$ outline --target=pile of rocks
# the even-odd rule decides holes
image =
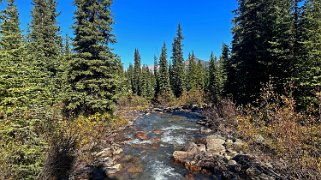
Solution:
[[[122,167],[122,165],[117,163],[118,160],[122,158],[120,154],[124,151],[123,150],[119,144],[113,144],[109,147],[104,149],[100,152],[96,154],[95,155],[98,160],[95,164],[103,169],[107,175],[116,173],[120,171]]]
[[[174,151],[173,156],[175,162],[183,164],[189,171],[196,172],[201,172],[207,174],[212,174],[224,179],[260,179],[264,180],[275,179],[281,178],[273,169],[272,165],[264,164],[260,162],[254,157],[250,155],[244,154],[238,150],[244,145],[242,141],[237,139],[235,140],[225,138],[219,135],[212,135],[207,137],[206,136],[205,144],[198,144],[192,143],[187,146],[184,151]]]

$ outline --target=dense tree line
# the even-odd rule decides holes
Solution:
[[[227,74],[225,68],[229,62],[230,54],[228,46],[224,44],[221,58],[216,58],[212,53],[210,62],[199,60],[193,52],[188,55],[188,58],[185,62],[183,54],[183,35],[181,26],[179,23],[177,30],[176,36],[173,41],[172,46],[172,52],[171,61],[168,60],[166,44],[164,44],[159,58],[154,57],[154,67],[150,69],[147,65],[141,66],[141,61],[138,49],[135,49],[134,58],[134,65],[130,64],[126,72],[126,76],[130,85],[132,94],[144,97],[157,103],[161,103],[172,102],[182,97],[188,92],[199,91],[203,93],[207,97],[209,103],[216,103],[219,98],[223,93],[224,84],[227,78]],[[152,93],[145,93],[146,91]]]
[[[49,139],[54,130],[54,119],[58,116],[72,120],[80,115],[92,115],[98,113],[112,113],[119,94],[127,90],[122,88],[125,83],[122,66],[118,57],[114,54],[109,46],[116,42],[112,30],[113,19],[111,13],[112,0],[92,1],[74,0],[77,9],[75,13],[75,22],[73,27],[75,36],[71,50],[69,35],[62,37],[57,21],[57,0],[32,0],[32,17],[27,34],[23,35],[19,25],[19,14],[14,0],[2,1],[7,7],[1,12],[0,67],[0,158],[1,163],[0,169],[7,172],[1,171],[0,178],[5,179],[18,179],[22,178],[35,179],[43,169]],[[59,104],[63,104],[63,108],[54,109]]]
[[[271,81],[274,88],[277,93],[284,94],[287,86],[291,84],[295,86],[294,95],[297,100],[300,107],[305,108],[318,106],[316,96],[320,91],[320,54],[321,20],[320,22],[321,12],[320,5],[321,1],[317,0],[306,0],[302,7],[299,0],[264,1],[238,0],[239,6],[236,12],[236,16],[234,20],[233,36],[231,59],[225,65],[227,73],[226,94],[232,94],[237,103],[247,103],[252,102],[258,97],[263,84]]]

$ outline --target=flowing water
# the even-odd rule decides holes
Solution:
[[[198,174],[191,174],[181,165],[173,162],[172,157],[173,152],[177,150],[182,150],[187,143],[192,142],[196,139],[202,137],[199,131],[201,126],[196,123],[201,117],[196,114],[190,113],[179,113],[165,114],[155,113],[141,118],[135,121],[134,125],[126,132],[127,141],[125,142],[124,155],[121,161],[124,170],[114,175],[114,179],[124,179],[161,180],[165,179],[174,180],[186,179],[186,177],[205,180],[213,178],[211,177],[205,176]],[[138,132],[143,132],[146,137],[142,140],[135,137]]]

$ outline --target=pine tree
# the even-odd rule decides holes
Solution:
[[[224,88],[226,83],[227,83],[228,73],[228,68],[230,61],[230,51],[228,45],[224,44],[222,46],[222,53],[220,59],[220,69],[222,76],[222,88]]]
[[[25,90],[26,87],[24,86],[26,78],[24,75],[28,72],[27,64],[23,60],[24,50],[25,50],[21,33],[19,26],[19,22],[18,11],[15,4],[13,0],[10,0],[8,4],[6,9],[2,12],[1,35],[0,47],[1,52],[0,71],[0,102],[1,110],[8,114],[18,108],[26,107],[28,100]]]
[[[273,85],[277,93],[284,93],[284,87],[292,78],[293,74],[295,70],[294,47],[295,37],[294,20],[292,12],[293,1],[287,0],[281,0],[276,2],[272,2],[269,5],[271,15],[270,16],[273,21],[271,25],[273,27],[271,33],[271,38],[270,36],[268,51],[271,55],[271,60],[267,70],[269,76],[273,78],[272,81]]]
[[[291,77],[293,66],[293,20],[291,8],[292,3],[288,0],[282,0],[277,2],[272,0],[259,1],[249,0],[239,0],[239,7],[236,13],[237,15],[234,20],[232,51],[232,55],[230,63],[230,72],[228,72],[229,79],[226,87],[230,88],[229,92],[233,94],[238,103],[246,103],[255,101],[260,93],[262,84],[266,84],[273,77],[273,85],[276,86],[278,91],[281,92],[282,87]]]
[[[141,86],[142,96],[148,99],[152,99],[154,96],[154,76],[150,71],[147,65],[145,65],[142,67],[142,71]]]
[[[62,85],[60,80],[62,73],[60,68],[64,58],[63,58],[61,50],[62,39],[59,35],[60,29],[57,25],[57,19],[58,15],[57,10],[57,4],[56,0],[33,0],[32,18],[31,27],[31,31],[29,35],[30,38],[28,48],[31,60],[36,71],[41,71],[42,73],[37,75],[39,80],[43,82],[37,82],[42,84],[43,89],[49,93],[50,98],[47,99],[47,103],[50,104],[57,102],[61,100],[60,96],[63,89],[61,89]]]
[[[113,112],[114,108],[114,104],[116,100],[117,88],[117,75],[119,67],[117,58],[108,46],[108,45],[116,42],[114,35],[112,33],[112,28],[113,20],[111,14],[111,7],[112,3],[110,0],[92,1],[76,0],[75,3],[77,9],[75,13],[75,19],[76,21],[74,25],[75,32],[74,47],[75,54],[70,62],[70,65],[67,78],[70,85],[70,90],[68,98],[65,101],[67,114],[76,115],[82,114],[89,115],[97,113]]]
[[[1,12],[2,18],[1,25],[0,54],[1,59],[0,64],[0,119],[1,123],[0,140],[0,154],[5,155],[0,157],[0,169],[6,171],[1,171],[0,179],[36,179],[37,175],[41,170],[45,146],[39,137],[38,130],[41,124],[39,120],[43,121],[43,117],[34,118],[34,112],[38,107],[39,96],[43,97],[39,88],[32,83],[33,73],[39,73],[32,70],[32,65],[28,62],[26,49],[19,25],[19,21],[18,12],[14,0],[9,0],[6,10]],[[28,114],[28,119],[25,118]]]
[[[168,67],[167,52],[166,45],[165,42],[162,48],[162,51],[159,62],[159,92],[158,97],[160,97],[166,101],[168,102],[168,101],[172,100],[173,96],[173,94],[171,90],[169,75]]]
[[[181,27],[179,23],[176,36],[174,39],[173,46],[173,53],[172,60],[173,64],[172,69],[172,85],[174,94],[176,97],[180,97],[183,93],[185,89],[185,81],[184,76],[185,78],[184,71],[185,67],[184,66],[184,61],[183,54],[182,43],[183,37]]]
[[[188,62],[189,61],[187,73],[187,89],[190,90],[188,91],[193,90],[197,88],[197,82],[198,84],[197,79],[198,79],[197,76],[197,65],[196,58],[193,52],[191,56],[191,54],[189,54]]]
[[[159,75],[159,66],[158,59],[155,55],[154,58],[154,73],[155,85],[154,90],[155,90],[154,94],[157,95],[158,95],[160,90]]]
[[[217,77],[218,73],[217,64],[216,60],[217,61],[213,53],[212,53],[210,58],[208,74],[206,89],[207,96],[208,96],[211,103],[217,103],[221,94],[220,93],[221,89],[220,88],[219,81],[219,77]]]
[[[204,89],[206,82],[206,71],[204,66],[201,61],[202,60],[198,60],[196,66],[196,88],[202,90]]]
[[[138,49],[135,49],[134,58],[134,67],[133,84],[133,94],[140,96],[142,95],[141,92],[141,86],[140,88],[141,82],[141,60],[140,55]]]
[[[302,33],[301,37],[302,55],[300,56],[300,60],[297,67],[300,71],[297,79],[300,91],[299,94],[299,105],[306,108],[312,106],[319,106],[316,98],[316,93],[320,93],[321,81],[321,46],[320,42],[321,38],[321,0],[306,0],[303,8],[304,10],[302,21]]]
[[[130,64],[128,68],[126,73],[126,77],[128,81],[131,93],[132,92],[133,92],[134,83],[133,79],[134,73],[134,68],[132,64]]]

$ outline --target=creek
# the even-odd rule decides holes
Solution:
[[[207,176],[199,174],[193,174],[189,172],[181,165],[174,162],[172,158],[173,151],[182,150],[187,144],[203,137],[200,131],[201,126],[196,123],[202,117],[195,113],[175,112],[173,113],[155,113],[144,116],[135,121],[133,125],[125,131],[125,135],[126,139],[124,149],[123,156],[120,161],[122,165],[122,170],[116,174],[113,175],[113,179],[128,179],[151,180],[166,180],[195,179],[207,180],[214,178],[211,176]]]

